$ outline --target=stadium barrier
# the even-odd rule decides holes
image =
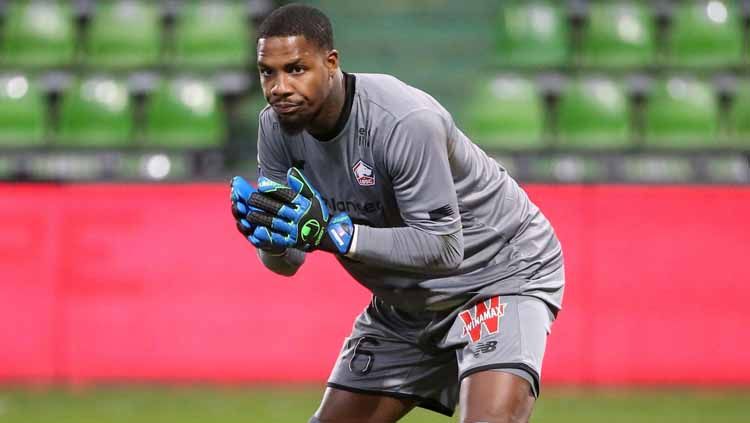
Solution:
[[[260,266],[252,248],[234,230],[226,184],[162,185],[44,185],[0,184],[0,381],[83,383],[93,381],[324,381],[356,314],[368,303],[369,295],[329,255],[314,252],[295,278],[278,277]],[[554,224],[566,252],[567,285],[563,310],[553,328],[544,369],[545,382],[588,384],[748,384],[750,374],[747,300],[750,296],[750,188],[740,187],[619,186],[533,185],[525,188]]]

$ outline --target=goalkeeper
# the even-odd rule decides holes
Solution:
[[[351,275],[374,293],[372,301],[356,320],[331,373],[325,395],[311,422],[395,422],[417,405],[449,415],[460,402],[462,422],[527,421],[540,391],[540,377],[547,336],[563,299],[564,276],[562,251],[550,223],[505,170],[460,132],[449,113],[431,96],[388,75],[344,73],[339,66],[339,53],[334,48],[330,21],[321,11],[307,6],[289,5],[272,12],[258,29],[257,62],[263,92],[269,104],[259,115],[259,177],[257,190],[241,177],[233,178],[231,190],[232,210],[239,231],[257,248],[260,259],[268,268],[283,275],[293,275],[311,250],[332,252]]]

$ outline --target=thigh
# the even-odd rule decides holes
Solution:
[[[314,416],[322,423],[389,423],[398,421],[416,405],[416,399],[403,399],[379,395],[352,392],[328,387],[325,392],[323,400]]]
[[[328,388],[333,388],[332,392],[343,391],[353,394],[352,398],[363,398],[386,397],[378,401],[389,405],[393,399],[400,400],[399,404],[407,404],[425,408],[444,414],[451,415],[458,399],[458,369],[454,351],[430,352],[423,351],[417,343],[418,336],[425,323],[412,324],[401,316],[381,307],[371,305],[356,320],[352,334],[345,341],[328,381]],[[337,392],[335,399],[346,395]],[[362,409],[367,410],[368,406],[363,405]]]
[[[528,422],[535,402],[535,398],[527,380],[517,375],[503,371],[487,370],[475,373],[463,379],[461,384],[460,403],[461,416],[460,422],[464,423],[489,422],[493,423]]]
[[[504,373],[518,376],[526,380],[534,397],[539,395],[542,364],[547,338],[554,316],[545,303],[534,297],[514,295],[490,298],[460,313],[450,333],[453,338],[463,340],[464,346],[456,351],[461,380],[476,373],[491,370],[500,370]]]

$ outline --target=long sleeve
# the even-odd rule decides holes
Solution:
[[[407,227],[397,228],[373,228],[361,225],[356,226],[356,240],[347,256],[352,259],[376,265],[394,268],[401,270],[422,273],[441,273],[453,270],[459,266],[463,259],[463,237],[461,231],[445,235],[437,235],[425,232],[419,229]]]
[[[405,227],[387,228],[375,228],[357,224],[354,248],[347,257],[366,263],[416,272],[441,273],[457,268],[463,260],[463,237],[457,199],[448,157],[450,122],[431,110],[420,109],[405,117],[395,126],[383,151],[383,162],[393,185],[394,193]]]

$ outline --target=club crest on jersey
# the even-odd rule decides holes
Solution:
[[[464,325],[462,332],[462,337],[470,336],[472,342],[478,342],[482,337],[483,333],[482,328],[484,327],[486,334],[492,334],[497,333],[499,329],[500,318],[504,315],[505,308],[508,303],[499,303],[499,297],[494,297],[490,299],[477,304],[469,310],[462,311],[459,315]]]
[[[371,186],[375,185],[375,179],[374,175],[373,168],[362,160],[360,158],[352,168],[354,174],[358,184],[361,186]]]

